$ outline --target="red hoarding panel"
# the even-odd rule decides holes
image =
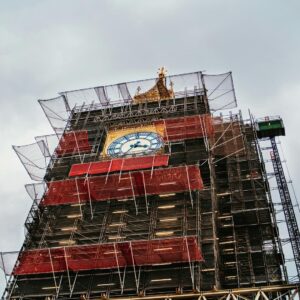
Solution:
[[[57,156],[61,156],[69,154],[78,153],[86,153],[91,151],[91,145],[89,144],[88,137],[88,132],[85,130],[81,131],[76,131],[68,132],[64,133],[59,142],[59,144],[56,150],[56,152]]]
[[[186,237],[176,237],[172,238],[146,241],[145,240],[135,241],[92,245],[76,246],[61,248],[34,250],[24,251],[20,256],[19,263],[15,268],[13,274],[18,275],[59,272],[68,271],[66,270],[78,271],[98,269],[106,269],[136,265],[141,266],[165,263],[175,263],[197,261],[202,261],[203,258],[195,236],[190,236]]]
[[[84,177],[79,179],[69,179],[61,181],[54,181],[49,183],[47,192],[42,201],[44,205],[73,203],[77,203],[84,202],[88,201],[89,197],[87,186]]]
[[[164,141],[176,141],[195,138],[200,138],[205,136],[209,137],[214,133],[213,128],[212,119],[210,115],[196,115],[194,116],[190,116],[178,118],[161,120],[155,122],[155,124],[164,124],[165,128]]]
[[[94,162],[82,164],[76,164],[72,165],[69,175],[70,177],[88,174],[92,175],[97,174],[101,174],[110,172],[123,171],[127,171],[143,169],[148,169],[153,167],[157,167],[168,166],[169,155],[156,155],[154,156],[149,156],[128,158],[124,158],[109,160],[108,161]]]
[[[181,192],[191,190],[203,190],[203,184],[198,165],[184,166],[170,168],[149,170],[137,172],[120,174],[114,174],[106,176],[100,176],[85,178],[62,180],[64,181],[54,181],[49,184],[48,190],[41,203],[44,205],[70,204],[91,201],[101,201],[111,199],[122,199],[130,197],[168,193]]]
[[[63,248],[56,248],[52,249],[43,249],[39,250],[27,251],[22,252],[20,257],[19,262],[14,269],[13,274],[19,275],[41,273],[62,272],[66,270],[66,266],[65,253]]]

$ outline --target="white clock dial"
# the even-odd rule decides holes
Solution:
[[[150,154],[156,152],[163,147],[163,141],[161,137],[157,134],[153,132],[137,132],[135,133],[127,134],[117,139],[110,144],[107,150],[107,154],[112,157],[119,157],[130,156],[145,155]]]

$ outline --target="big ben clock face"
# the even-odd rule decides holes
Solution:
[[[148,132],[145,131],[141,132],[130,133],[120,137],[115,140],[108,146],[107,151],[107,155],[114,157],[121,157],[142,155],[146,155],[154,153],[161,149],[163,145],[163,141],[160,135],[154,132]]]

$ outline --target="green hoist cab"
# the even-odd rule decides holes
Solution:
[[[277,136],[285,136],[285,128],[282,120],[281,117],[277,116],[278,117],[264,117],[266,118],[256,120],[256,124],[255,125],[258,139],[259,138],[269,138]]]

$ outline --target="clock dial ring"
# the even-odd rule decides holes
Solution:
[[[147,155],[159,151],[163,146],[163,142],[162,137],[158,134],[154,132],[150,131],[141,131],[127,134],[120,137],[115,140],[108,146],[107,151],[107,155],[111,157],[119,157],[134,156]]]

